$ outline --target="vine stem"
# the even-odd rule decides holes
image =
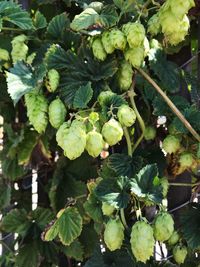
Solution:
[[[0,30],[5,31],[13,31],[22,32],[23,30],[22,29],[7,27],[2,27],[2,29]]]
[[[192,184],[190,183],[169,183],[170,186],[181,186],[188,187],[192,187],[200,185],[200,182]]]
[[[132,150],[132,146],[130,137],[127,127],[124,127],[123,129],[125,138],[126,138],[128,153],[128,155],[132,157],[132,152],[133,154]]]
[[[140,68],[138,69],[137,69],[140,74],[153,86],[162,97],[171,109],[175,114],[181,121],[193,136],[199,143],[200,141],[200,137],[199,135],[194,129],[191,125],[186,119],[176,106],[174,104],[163,91],[151,77],[144,71]]]
[[[134,110],[142,131],[141,135],[138,139],[136,143],[135,142],[134,146],[132,150],[132,154],[134,152],[142,140],[144,136],[145,126],[144,122],[137,108],[135,103],[134,96],[136,95],[133,89],[133,85],[130,91],[128,91],[128,93],[130,100],[132,106]]]
[[[120,209],[120,214],[121,220],[125,228],[128,229],[128,227],[125,217],[124,209],[122,209],[124,208]]]

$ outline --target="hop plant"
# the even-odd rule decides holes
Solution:
[[[134,110],[129,107],[130,106],[123,104],[125,105],[120,106],[118,110],[117,115],[119,121],[122,126],[129,127],[133,125],[135,123],[136,119],[136,115]]]
[[[47,99],[40,93],[34,92],[30,92],[32,93],[25,94],[25,103],[27,107],[27,114],[30,122],[38,133],[42,133],[45,131],[48,121],[47,114],[48,110],[48,106]]]
[[[28,47],[25,43],[27,39],[27,36],[24,35],[24,33],[13,38],[12,43],[12,49],[11,54],[13,62],[14,63],[15,63],[20,60],[26,60],[26,58],[28,51]]]
[[[0,60],[7,61],[8,61],[10,57],[9,58],[9,54],[7,50],[0,48]]]
[[[104,107],[104,104],[107,100],[108,99],[115,94],[111,91],[107,90],[108,91],[103,91],[99,94],[98,99],[98,101],[102,108],[103,105]]]
[[[156,128],[155,128],[151,126],[147,126],[145,129],[144,136],[145,140],[148,140],[146,141],[150,140],[154,140],[156,136]]]
[[[178,232],[176,231],[173,232],[173,233],[167,242],[168,242],[169,245],[172,246],[178,243],[178,242],[180,238],[180,236]]]
[[[137,23],[131,23],[131,22],[125,25],[124,24],[123,30],[127,38],[127,41],[131,49],[132,48],[138,47],[142,46],[145,38],[145,30],[144,26],[140,23],[136,22]]]
[[[172,234],[174,230],[174,221],[172,217],[169,213],[165,212],[160,212],[155,219],[153,229],[154,227],[154,233],[155,239],[162,242],[168,240]]]
[[[160,183],[163,189],[162,191],[163,197],[166,197],[168,192],[169,187],[169,183],[167,178],[163,177],[165,178],[162,178],[160,179]]]
[[[74,125],[69,126],[69,123],[65,123],[61,125],[57,132],[56,137],[57,142],[60,147],[64,150],[64,155],[70,159],[71,160],[73,160],[79,157],[84,151],[86,144],[86,133],[84,127],[81,123],[75,121]]]
[[[126,60],[132,64],[132,66],[137,68],[141,66],[143,62],[144,58],[144,48],[142,47],[136,47],[134,48],[130,48],[125,51],[124,55]]]
[[[50,123],[54,128],[58,128],[64,123],[67,111],[65,106],[62,101],[58,98],[57,99],[51,102],[49,106],[49,119]]]
[[[118,29],[113,29],[112,31],[111,29],[110,36],[111,41],[112,45],[116,48],[114,49],[124,50],[126,46],[126,42],[127,44],[126,38],[123,32]]]
[[[158,13],[154,15],[149,19],[148,24],[148,29],[147,31],[153,36],[157,35],[161,30],[161,26]]]
[[[121,248],[124,238],[124,228],[119,218],[115,219],[110,219],[106,225],[105,227],[104,236],[104,240],[106,245],[109,249],[109,250],[113,251]]]
[[[177,137],[172,135],[168,135],[163,141],[162,147],[166,153],[173,154],[171,153],[176,153],[180,148],[180,141]]]
[[[60,79],[60,76],[57,70],[56,69],[52,69],[50,70],[49,70],[47,75],[48,79],[46,81],[46,86],[49,92],[55,92],[58,87]]]
[[[178,0],[174,1],[172,0],[168,0],[171,8],[172,13],[177,17],[181,19],[185,14],[187,14],[190,9],[195,6],[195,4],[194,0]]]
[[[112,43],[111,40],[110,33],[109,31],[105,31],[102,35],[102,36],[101,40],[104,48],[107,54],[112,54],[114,52],[115,48]]]
[[[179,244],[177,244],[173,249],[173,256],[175,261],[179,264],[183,264],[186,258],[188,251],[187,252],[187,247],[185,246],[183,246]]]
[[[133,72],[132,67],[130,63],[124,60],[120,65],[118,73],[118,82],[119,86],[122,91],[127,91],[130,87],[132,83]]]
[[[111,216],[113,213],[115,209],[116,208],[111,205],[105,202],[103,202],[102,205],[102,211],[105,216]]]
[[[180,166],[183,168],[188,168],[192,167],[192,166],[194,162],[194,158],[192,153],[186,152],[182,154],[181,153],[179,160]]]
[[[102,132],[102,134],[106,142],[111,146],[117,144],[122,138],[123,134],[123,130],[119,122],[112,118],[113,119],[111,119],[103,125]]]
[[[92,131],[87,134],[86,149],[89,155],[90,155],[95,158],[98,157],[102,150],[103,150],[104,144],[103,138],[101,134],[95,131]]]
[[[131,240],[130,238],[131,247],[133,254],[138,262],[139,261],[140,261],[144,263],[152,256],[153,256],[155,240],[154,241],[153,231],[152,227],[147,223],[143,221],[138,221],[133,225],[131,233]]]
[[[101,38],[95,38],[93,42],[92,43],[92,50],[94,55],[98,60],[103,61],[106,59],[107,55],[102,43]]]

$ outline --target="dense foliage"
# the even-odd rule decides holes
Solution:
[[[0,266],[32,267],[69,266],[99,267],[186,266],[195,267],[199,265],[200,234],[199,229],[200,220],[198,203],[190,203],[177,219],[167,206],[177,198],[176,191],[170,200],[168,193],[175,186],[189,187],[189,198],[194,199],[199,191],[198,170],[200,159],[200,97],[197,62],[198,46],[198,4],[191,0],[144,1],[140,0],[106,0],[101,2],[66,0],[36,0],[31,2],[28,11],[14,1],[0,1],[0,114],[3,119],[3,144],[1,155],[2,175],[0,181],[0,208],[2,216],[0,230],[3,234],[0,242],[3,246],[3,255],[0,259]],[[38,189],[38,207],[32,210],[31,188],[32,184],[31,176],[37,173]],[[182,185],[174,179],[187,175],[186,183]],[[162,252],[166,246],[168,255]]]

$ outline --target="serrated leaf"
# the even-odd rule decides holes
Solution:
[[[155,186],[154,183],[154,178],[158,176],[158,171],[156,163],[151,165],[147,165],[139,171],[139,172],[135,177],[131,179],[130,184],[132,194],[133,193],[142,200],[147,201],[149,201],[155,203],[161,203],[162,201],[162,186],[159,185]]]
[[[6,182],[2,179],[0,179],[0,210],[4,209],[5,208],[10,204],[11,198],[11,188],[10,184]]]
[[[2,161],[2,171],[4,178],[6,178],[13,181],[17,180],[27,173],[27,169],[26,171],[22,166],[19,166],[17,157],[11,159],[7,157]]]
[[[108,167],[112,169],[117,175],[118,176],[125,176],[132,177],[139,171],[142,166],[142,158],[138,156],[132,157],[129,156],[125,154],[123,154],[115,153],[108,157],[107,163]]]
[[[80,31],[84,29],[88,29],[91,26],[99,22],[99,14],[92,8],[86,8],[85,10],[78,15],[76,15],[70,25],[71,29],[75,31]]]
[[[128,103],[126,101],[122,96],[115,94],[112,95],[106,98],[104,102],[103,101],[102,109],[102,113],[105,117],[105,118],[109,119],[111,118],[111,114],[109,114],[109,111],[112,109],[113,114],[116,115],[117,115],[118,109],[121,105],[126,104]]]
[[[54,17],[53,18],[49,23],[47,30],[47,34],[53,38],[57,40],[58,38],[59,40],[61,39],[64,32],[67,28],[69,28],[70,21],[66,13],[62,13]]]
[[[23,209],[13,209],[15,210],[11,210],[6,216],[4,216],[2,221],[1,224],[2,229],[7,232],[17,233],[23,236],[26,234],[29,229],[31,225],[31,223],[28,219],[28,215],[26,211]]]
[[[83,259],[84,253],[83,248],[81,244],[78,240],[75,240],[70,246],[66,246],[63,250],[64,254],[68,257],[72,258],[78,261],[82,261]]]
[[[100,20],[102,25],[107,28],[112,27],[118,22],[118,15],[117,13],[114,5],[108,5],[104,7],[101,12],[100,16]]]
[[[68,56],[67,52],[58,45],[54,44],[47,50],[47,52],[45,56],[45,61],[47,64],[48,69],[60,69],[67,68],[68,66],[68,59],[67,61]]]
[[[117,208],[126,208],[128,204],[129,200],[129,194],[127,193],[129,188],[129,181],[128,177],[127,177],[119,176],[121,177],[113,178],[103,179],[97,186],[94,192],[100,201],[104,202],[108,202],[107,203],[112,205]]]
[[[82,109],[87,108],[87,105],[91,99],[93,95],[93,90],[91,86],[91,82],[90,82],[85,86],[81,86],[76,92],[74,98],[73,105],[75,109],[78,108]]]
[[[15,105],[18,102],[19,100],[24,94],[29,92],[34,89],[34,88],[36,85],[36,81],[35,81],[32,68],[28,65],[21,61],[20,61],[16,63],[13,68],[12,67],[8,73],[7,71],[7,78],[8,92],[10,95]]]
[[[17,4],[12,1],[1,1],[0,4],[0,15],[3,21],[8,21],[16,25],[20,28],[24,30],[29,30],[33,28],[33,24],[31,19],[29,13],[25,11]]]
[[[58,230],[59,232],[58,227],[58,221],[56,221],[49,227],[48,225],[44,232],[44,240],[47,241],[51,241],[56,238],[57,234],[58,236]]]
[[[61,216],[58,220],[58,234],[61,241],[64,245],[69,245],[81,234],[82,228],[82,218],[79,213],[77,209],[73,207],[69,207],[65,209]]]
[[[167,91],[171,93],[175,93],[179,91],[180,87],[180,73],[176,64],[167,60],[165,55],[161,49],[157,49],[153,48],[155,49],[151,49],[149,53],[149,57],[150,67],[160,80],[162,84],[161,86],[164,87]]]
[[[200,205],[196,203],[192,203],[188,208],[181,216],[181,223],[183,235],[186,240],[189,247],[193,250],[199,250],[200,248],[200,233],[199,229],[200,221]]]
[[[16,264],[15,266],[19,267],[23,267],[27,266],[32,267],[37,267],[38,265],[39,258],[39,254],[38,250],[37,245],[35,242],[31,242],[33,243],[26,244],[21,248],[20,249],[18,255],[16,257]]]
[[[102,223],[103,219],[103,215],[101,207],[102,207],[102,203],[99,200],[94,194],[95,193],[90,193],[87,200],[83,205],[86,212],[95,222]]]
[[[47,25],[47,21],[44,15],[39,11],[38,10],[35,14],[33,21],[34,25],[35,28],[38,29],[42,29],[46,27]]]
[[[42,231],[47,224],[48,224],[53,220],[54,216],[51,210],[47,208],[39,207],[36,208],[36,209],[32,211],[32,216],[35,222]]]

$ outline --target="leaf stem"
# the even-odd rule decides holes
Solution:
[[[134,152],[142,140],[144,136],[145,126],[144,122],[137,108],[135,103],[134,96],[136,95],[133,89],[133,85],[131,89],[128,93],[130,100],[132,106],[134,110],[142,131],[141,136],[139,137],[132,150],[132,152]]]
[[[157,91],[162,97],[171,109],[175,114],[181,121],[193,136],[199,143],[200,141],[200,137],[199,135],[190,124],[179,110],[169,98],[157,84],[148,74],[141,69],[139,67],[138,71]]]
[[[2,27],[1,30],[4,31],[15,31],[20,32],[24,30],[21,29],[9,27]]]
[[[126,138],[127,147],[128,151],[128,155],[132,157],[132,146],[130,137],[129,132],[127,128],[128,127],[124,127],[123,129],[125,138]]]
[[[190,183],[169,183],[170,186],[181,186],[188,187],[192,187],[200,185],[200,182],[196,183],[192,183],[194,184]]]
[[[121,220],[125,228],[128,229],[128,226],[126,222],[125,215],[123,207],[121,210],[120,208],[120,214]]]

